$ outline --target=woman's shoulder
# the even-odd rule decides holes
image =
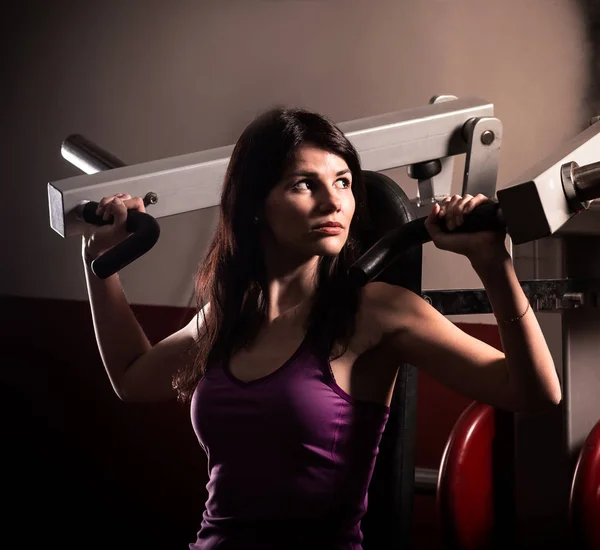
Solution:
[[[403,287],[382,282],[371,282],[360,289],[356,320],[352,337],[349,346],[357,357],[376,348],[386,353],[387,345],[390,341],[388,337],[400,332],[409,327],[412,320],[411,312],[415,311],[415,300],[423,300],[417,295]]]
[[[383,282],[371,282],[363,286],[359,308],[359,317],[366,318],[380,326],[383,331],[396,330],[402,327],[406,320],[419,306],[423,301],[421,297],[407,288]]]
[[[362,298],[361,302],[367,307],[372,307],[378,309],[407,305],[415,299],[421,299],[418,295],[405,287],[377,281],[378,282],[371,282],[364,286],[362,292]]]

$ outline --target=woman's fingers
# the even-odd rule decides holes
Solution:
[[[440,207],[439,218],[444,218],[446,222],[446,227],[451,231],[460,226],[464,223],[465,216],[472,212],[478,205],[491,201],[488,197],[482,194],[474,196],[467,194],[463,196],[459,195],[455,195],[451,197],[447,197],[441,202]]]
[[[104,220],[108,220],[112,213],[112,208],[110,205],[114,204],[115,200],[118,198],[127,210],[136,210],[141,212],[145,212],[145,206],[142,197],[131,197],[131,195],[127,193],[121,193],[101,198],[96,211],[96,215],[101,216]]]
[[[446,197],[442,202],[441,207],[441,211],[439,217],[444,218],[446,223],[446,227],[450,230],[452,230],[456,227],[457,207],[463,198],[459,195],[454,195],[451,197]]]
[[[439,203],[435,203],[430,213],[425,221],[425,226],[430,236],[433,240],[442,232],[439,226],[441,215],[441,207]]]

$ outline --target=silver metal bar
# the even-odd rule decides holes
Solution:
[[[61,155],[72,164],[76,166],[86,174],[91,174],[96,172],[125,166],[124,162],[87,139],[83,136],[78,134],[72,134],[63,141],[61,148]]]
[[[415,468],[414,491],[416,494],[427,495],[435,495],[437,492],[437,485],[439,473],[439,470],[423,468]]]
[[[598,195],[598,187],[600,184],[600,162],[596,162],[590,165],[573,168],[573,183],[578,193],[578,199],[585,201],[595,199]]]
[[[50,225],[60,236],[67,237],[80,234],[82,226],[77,219],[77,209],[85,202],[121,192],[127,192],[134,196],[143,196],[154,191],[159,201],[147,210],[150,215],[159,218],[218,205],[223,178],[234,146],[230,146],[118,168],[93,174],[76,176],[48,183]],[[467,121],[481,117],[492,117],[494,104],[477,98],[466,98],[434,103],[419,107],[338,124],[356,148],[361,158],[362,167],[366,170],[381,171],[433,159],[439,159],[468,152],[468,145],[463,136],[463,127]]]

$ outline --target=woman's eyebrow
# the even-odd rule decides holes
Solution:
[[[317,177],[320,175],[316,172],[309,171],[303,170],[299,170],[289,173],[290,177],[296,176],[309,177]],[[338,177],[348,173],[351,171],[349,169],[345,169],[338,172],[337,172],[336,176]]]

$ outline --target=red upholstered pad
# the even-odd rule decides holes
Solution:
[[[578,548],[600,550],[600,421],[598,421],[587,437],[579,454],[572,485],[570,502],[571,524]]]
[[[465,410],[457,421],[450,435],[442,458],[438,482],[437,503],[444,541],[448,548],[467,550],[481,550],[492,546],[492,538],[494,525],[492,447],[495,432],[494,409],[487,405],[472,403]]]

